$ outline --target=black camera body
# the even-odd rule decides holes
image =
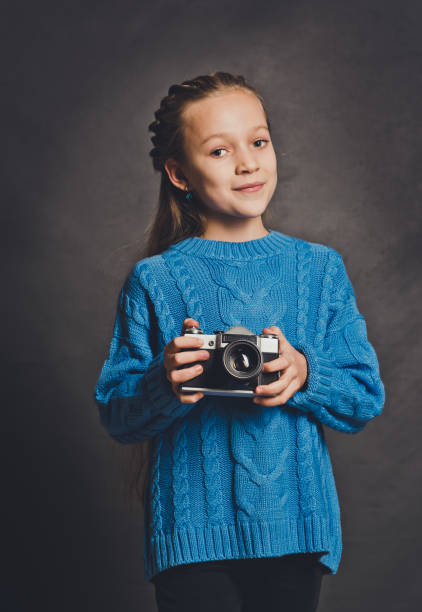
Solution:
[[[178,391],[182,393],[195,393],[201,391],[205,395],[247,397],[271,397],[275,395],[258,394],[254,391],[256,386],[269,384],[280,378],[280,371],[272,372],[262,371],[263,363],[276,359],[279,355],[279,343],[278,336],[274,334],[265,334],[255,335],[248,328],[241,326],[232,327],[226,331],[217,330],[212,334],[206,334],[199,328],[193,326],[185,329],[185,335],[196,334],[203,338],[203,346],[181,349],[186,351],[206,349],[210,355],[209,359],[184,364],[181,368],[191,367],[197,363],[202,365],[203,371],[197,376],[178,385]]]

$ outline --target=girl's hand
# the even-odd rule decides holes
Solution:
[[[181,336],[176,337],[167,344],[164,349],[164,366],[166,370],[166,376],[170,383],[175,394],[182,403],[195,403],[204,396],[204,392],[190,393],[179,393],[177,389],[179,384],[195,377],[199,375],[203,369],[200,363],[191,367],[179,369],[181,365],[195,361],[208,359],[210,355],[207,350],[197,350],[203,344],[203,339],[195,334],[183,336],[186,328],[192,326],[199,327],[199,323],[190,317],[184,320],[182,328]],[[180,349],[195,348],[196,350],[188,351]]]
[[[265,406],[275,406],[287,402],[290,397],[303,386],[307,378],[308,368],[306,357],[291,345],[277,326],[272,326],[269,328],[265,328],[262,333],[272,333],[277,335],[279,339],[279,357],[264,364],[263,371],[274,372],[279,370],[283,370],[281,377],[276,381],[269,384],[256,387],[255,392],[264,394],[269,393],[277,393],[272,397],[254,397],[253,402],[261,404]]]

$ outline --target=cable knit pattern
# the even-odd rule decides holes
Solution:
[[[324,432],[321,425],[315,422],[310,422],[311,437],[316,455],[317,464],[319,468],[321,476],[321,492],[324,502],[324,507],[328,513],[329,509],[327,500],[326,479],[326,469],[324,465],[325,458],[324,447],[326,446]]]
[[[366,325],[362,316],[358,311],[353,288],[346,272],[341,256],[332,249],[328,253],[322,291],[318,309],[318,325],[321,329],[317,338],[318,342],[307,342],[305,338],[295,347],[305,354],[311,374],[308,378],[307,390],[297,392],[287,403],[310,412],[326,425],[348,433],[356,433],[364,428],[369,414],[377,415],[383,406],[375,407],[371,394],[357,394],[350,391],[350,377],[339,367],[336,373],[333,366],[341,366],[340,359],[347,365],[355,361],[359,368],[367,367],[366,377],[373,380],[379,388],[380,393],[384,398],[384,389],[380,380],[378,363],[374,349],[368,341],[366,333]],[[323,348],[322,336],[327,325],[328,305],[336,311],[331,324],[331,329],[326,335],[328,346]],[[347,340],[351,333],[356,333],[352,351]],[[337,386],[331,383],[334,372],[337,378]],[[340,345],[341,351],[334,355],[333,350]],[[338,415],[331,410],[330,405],[336,406]],[[339,286],[334,287],[334,277],[338,278]],[[357,411],[361,413],[362,419],[355,417]],[[332,338],[337,331],[337,337]],[[338,414],[342,415],[340,420]]]
[[[173,485],[174,515],[175,523],[177,527],[183,526],[189,522],[191,514],[189,504],[189,486],[187,460],[187,447],[186,422],[182,422],[176,430],[172,438],[173,446],[173,451],[172,455],[173,463],[172,468],[173,476],[172,487]]]
[[[163,254],[163,258],[167,264],[169,272],[174,279],[179,290],[182,298],[186,306],[186,318],[191,317],[198,321],[200,328],[205,330],[205,323],[198,289],[193,282],[191,278],[181,255],[175,250]]]
[[[252,329],[258,328],[265,315],[267,321],[273,321],[282,320],[286,307],[286,301],[281,283],[283,276],[283,270],[279,265],[279,261],[272,258],[265,262],[257,260],[252,267],[250,261],[242,262],[233,262],[229,265],[219,260],[209,260],[208,265],[213,282],[218,286],[217,297],[220,318],[226,328],[243,324],[246,317]]]
[[[160,452],[162,447],[163,441],[162,437],[158,437],[154,445],[154,449],[151,458],[152,471],[151,474],[151,497],[152,519],[151,523],[153,534],[156,536],[161,531],[163,523],[162,518],[160,491]]]
[[[205,405],[201,413],[200,423],[201,427],[200,434],[202,442],[202,450],[203,458],[202,467],[204,474],[205,495],[207,502],[207,514],[211,522],[221,522],[223,512],[221,494],[221,489],[219,455],[219,449],[216,443],[216,416],[209,406]],[[198,291],[190,276],[182,257],[176,250],[163,255],[171,275],[175,280],[186,308],[187,315],[197,320],[202,330],[206,331],[206,324],[202,312],[202,308]]]
[[[283,514],[283,509],[288,497],[286,466],[289,449],[287,442],[288,438],[287,422],[278,409],[267,407],[262,407],[254,410],[250,409],[247,413],[240,411],[237,418],[233,418],[231,430],[233,455],[236,460],[234,490],[236,502],[238,509],[237,517],[239,521],[250,518],[256,519],[265,518],[269,520],[280,518]],[[276,439],[283,440],[279,453],[274,454],[269,451],[277,445]],[[248,443],[243,442],[247,435]],[[276,481],[283,476],[281,483]]]
[[[145,303],[139,304],[128,295],[121,289],[119,296],[119,306],[124,313],[129,317],[133,319],[136,323],[143,326],[147,329],[150,327],[148,311]]]
[[[150,297],[154,304],[160,330],[164,340],[164,344],[166,344],[179,334],[179,330],[176,329],[176,323],[166,299],[164,298],[164,294],[161,288],[148,265],[145,262],[141,267],[139,273],[139,279],[141,283],[147,290]]]
[[[217,419],[216,414],[209,402],[202,410],[200,417],[201,428],[200,433],[202,443],[201,448],[203,456],[203,460],[202,464],[204,475],[205,494],[207,503],[206,511],[210,523],[221,524],[223,517],[222,485],[220,471],[218,438],[216,428]]]
[[[322,283],[322,287],[318,311],[318,316],[316,326],[316,332],[313,343],[315,347],[321,350],[326,332],[329,309],[330,298],[332,290],[333,280],[337,269],[335,257],[335,253],[331,251],[328,255],[325,272]]]
[[[309,306],[309,297],[310,269],[312,253],[310,245],[302,241],[298,240],[296,244],[297,258],[297,293],[298,297],[297,302],[297,320],[296,335],[298,343],[306,340],[306,332],[307,314]]]
[[[320,552],[320,561],[327,573],[336,573],[340,562],[342,542],[339,502],[323,425],[344,433],[358,433],[383,410],[385,394],[375,351],[368,339],[365,320],[357,307],[354,291],[340,254],[328,246],[304,241],[272,230],[265,237],[243,242],[214,241],[195,237],[182,240],[162,253],[137,262],[129,273],[120,292],[112,338],[94,393],[101,423],[112,438],[126,445],[154,438],[145,509],[144,565],[146,580],[174,565],[217,559],[235,559],[255,557],[277,557],[294,553]],[[307,382],[283,404],[268,406],[252,403],[251,398],[207,396],[192,404],[179,401],[163,368],[165,346],[181,333],[184,318],[195,318],[206,334],[240,324],[259,335],[266,326],[277,325],[293,347],[307,358]]]
[[[313,456],[312,451],[311,428],[307,415],[298,415],[296,420],[297,438],[297,462],[299,489],[300,508],[303,514],[307,515],[315,510],[316,506],[316,501],[313,486],[315,477],[313,467]],[[296,244],[297,254],[297,291],[298,295],[297,318],[297,338],[300,343],[306,340],[307,315],[309,306],[309,296],[310,270],[312,253],[310,245],[298,240]]]

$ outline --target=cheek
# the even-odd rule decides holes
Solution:
[[[214,208],[218,208],[220,203],[222,202],[222,196],[223,190],[221,178],[214,176],[204,175],[200,178],[199,185],[199,190],[201,198],[205,204]]]
[[[210,194],[215,194],[222,191],[226,190],[229,179],[226,174],[223,168],[220,168],[219,170],[212,173],[207,173],[203,175],[201,181],[203,190]]]
[[[276,173],[277,171],[277,159],[274,150],[271,148],[268,152],[267,162],[267,166],[269,170]]]
[[[221,173],[215,169],[204,166],[197,168],[196,175],[196,180],[199,185],[205,190],[214,189],[218,188],[221,184]]]

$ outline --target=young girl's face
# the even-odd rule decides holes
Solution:
[[[240,218],[253,218],[263,214],[275,190],[277,181],[277,163],[263,108],[256,96],[243,90],[238,90],[189,103],[183,114],[187,164],[181,168],[188,182],[189,187],[205,206],[210,216]],[[260,189],[256,191],[239,190],[245,183],[263,183]]]

